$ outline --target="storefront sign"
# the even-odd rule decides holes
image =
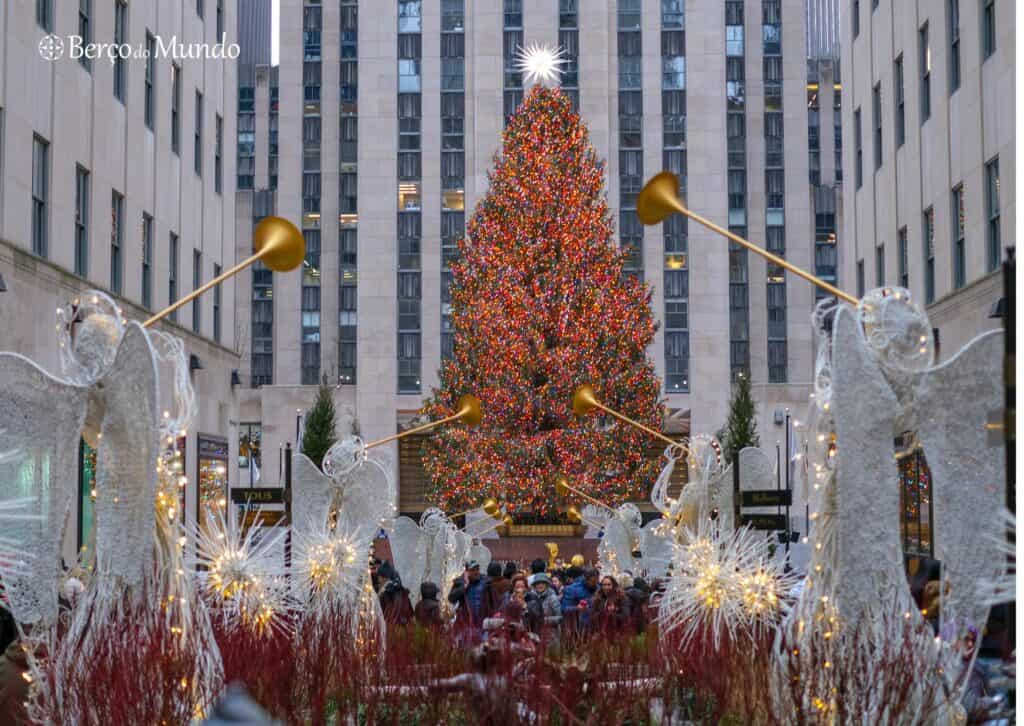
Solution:
[[[785,515],[763,515],[755,514],[753,515],[741,515],[740,520],[740,525],[743,526],[749,525],[752,529],[759,530],[786,530],[786,519]]]
[[[749,490],[741,492],[741,506],[748,507],[791,506],[792,502],[792,494],[791,490]]]
[[[236,488],[231,490],[231,501],[236,504],[283,504],[286,500],[286,489],[281,487],[266,487],[264,488]]]

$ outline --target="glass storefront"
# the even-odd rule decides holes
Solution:
[[[199,434],[198,439],[198,459],[196,483],[197,497],[197,523],[203,527],[208,509],[213,510],[226,506],[228,494],[228,444],[227,439]]]
[[[934,552],[932,533],[931,475],[924,453],[916,447],[898,454],[898,461],[900,496],[900,525],[904,554],[913,557],[932,557]]]
[[[240,423],[239,430],[238,462],[241,480],[237,485],[246,486],[254,486],[258,484],[263,465],[261,458],[261,440],[262,436],[261,423]]]
[[[77,544],[81,554],[84,547],[91,551],[93,546],[92,538],[95,520],[94,512],[96,477],[96,461],[97,451],[88,445],[84,440],[80,440],[78,470],[79,474],[78,489],[79,500],[78,515],[78,537]]]

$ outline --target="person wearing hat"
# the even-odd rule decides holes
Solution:
[[[486,614],[483,612],[487,587],[487,581],[481,577],[480,566],[476,560],[471,560],[466,563],[464,574],[454,581],[448,596],[449,602],[456,606],[456,625],[464,628],[479,629]]]
[[[536,607],[539,612],[541,625],[546,628],[557,628],[561,621],[561,605],[560,600],[552,585],[549,575],[545,572],[539,572],[532,575],[532,591],[528,600],[528,608],[536,603]]]

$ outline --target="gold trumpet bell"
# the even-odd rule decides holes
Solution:
[[[599,404],[593,387],[589,384],[584,384],[576,389],[573,395],[572,402],[572,407],[574,415],[578,417],[584,416]]]
[[[478,426],[482,419],[480,403],[479,399],[470,394],[465,394],[459,398],[459,420],[469,426],[473,427]]]
[[[638,196],[636,208],[638,217],[644,225],[651,225],[661,222],[673,212],[683,212],[685,208],[678,196],[679,180],[677,176],[671,172],[663,171],[652,178],[644,187]]]
[[[559,476],[556,480],[555,484],[556,492],[560,497],[564,497],[568,495],[569,491],[568,482],[565,476]]]
[[[302,233],[289,221],[283,218],[271,216],[263,219],[257,226],[254,232],[254,251],[261,253],[260,258],[265,265],[275,272],[286,272],[296,268],[303,262],[305,255],[305,242]]]
[[[566,511],[566,515],[569,521],[574,524],[578,524],[582,522],[582,516],[578,509],[575,505],[571,505]]]
[[[489,517],[494,518],[499,514],[499,506],[496,500],[489,498],[483,503],[482,508],[483,510]]]
[[[511,526],[514,522],[513,518],[509,515],[505,515],[502,519],[502,524],[506,527]]]

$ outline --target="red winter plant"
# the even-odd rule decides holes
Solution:
[[[479,506],[487,496],[503,500],[512,516],[524,513],[550,515],[558,506],[553,483],[561,473],[576,487],[611,505],[644,496],[655,476],[654,464],[644,457],[647,435],[593,413],[581,420],[574,418],[570,401],[576,387],[590,382],[603,403],[648,426],[661,427],[660,382],[645,352],[655,333],[648,286],[622,271],[626,253],[615,246],[612,223],[604,191],[604,170],[568,97],[558,90],[535,86],[508,124],[486,196],[480,201],[459,248],[460,261],[453,264],[452,303],[454,353],[441,367],[441,386],[421,410],[432,419],[454,413],[461,394],[474,393],[482,402],[483,422],[475,429],[457,425],[442,428],[424,444],[423,459],[431,480],[429,498],[448,512]]]

